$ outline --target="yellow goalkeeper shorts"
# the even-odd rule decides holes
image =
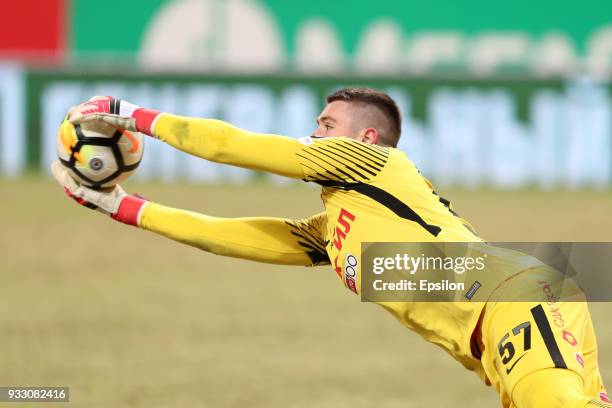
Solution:
[[[547,368],[558,368],[572,370],[582,378],[585,395],[607,401],[598,366],[596,340],[588,307],[583,293],[572,280],[549,268],[539,268],[525,271],[508,280],[493,294],[493,298],[500,301],[487,302],[481,322],[482,365],[489,380],[499,393],[504,407],[514,407],[512,400],[512,393],[517,383],[528,374]]]

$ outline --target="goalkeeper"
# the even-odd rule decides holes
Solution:
[[[402,151],[395,149],[401,132],[401,117],[395,102],[386,94],[368,88],[344,88],[328,96],[326,106],[317,119],[317,128],[312,136],[298,139],[268,134],[254,134],[218,120],[181,117],[148,109],[110,97],[97,97],[69,110],[68,119],[75,124],[91,121],[100,121],[157,138],[187,153],[210,161],[262,171],[319,184],[325,211],[305,219],[249,218],[222,219],[164,206],[126,193],[118,185],[110,192],[93,190],[78,184],[57,161],[52,166],[53,174],[69,196],[81,204],[107,214],[119,221],[145,229],[212,253],[270,263],[292,265],[330,264],[344,285],[355,294],[360,292],[360,248],[362,242],[482,242],[470,225],[453,211],[448,201],[440,197]],[[595,338],[586,302],[557,302],[553,316],[547,297],[540,302],[434,302],[379,302],[403,324],[427,340],[441,347],[466,368],[476,372],[486,384],[492,384],[499,394],[503,407],[534,408],[558,407],[575,408],[611,407],[599,373]],[[518,267],[498,282],[486,283],[491,287],[511,287],[523,271]],[[561,328],[556,322],[560,314],[564,317]],[[535,286],[523,290],[542,290]]]

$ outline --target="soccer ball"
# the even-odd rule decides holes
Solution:
[[[91,122],[75,125],[64,119],[58,131],[57,142],[57,153],[60,161],[69,171],[74,179],[82,184],[95,189],[102,189],[112,187],[129,177],[139,165],[143,155],[144,139],[141,133],[118,129],[105,123]]]

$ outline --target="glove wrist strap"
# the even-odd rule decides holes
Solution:
[[[134,226],[139,226],[139,221],[141,213],[148,201],[138,197],[132,195],[128,195],[123,198],[119,206],[117,213],[110,215],[113,219],[126,224]]]
[[[135,120],[135,123],[137,131],[145,134],[151,136],[153,135],[152,131],[152,127],[153,123],[160,112],[156,110],[140,108],[133,112],[132,116]]]

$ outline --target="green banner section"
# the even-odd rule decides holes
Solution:
[[[140,47],[142,35],[156,13],[164,4],[167,0],[124,1],[118,0],[72,0],[72,19],[72,51],[77,55],[82,52],[87,53],[94,51],[104,53],[115,53],[128,55],[137,53]],[[129,23],[117,24],[117,20],[122,18],[116,15],[120,11],[122,16],[129,16]],[[109,28],[120,26],[120,30],[113,30]]]
[[[586,47],[586,43],[594,28],[609,25],[612,12],[612,3],[598,0],[586,0],[577,7],[576,3],[547,0],[540,1],[520,0],[509,2],[502,2],[491,0],[463,0],[450,2],[445,0],[421,0],[408,2],[399,0],[379,0],[374,4],[369,0],[345,1],[314,0],[294,3],[281,0],[266,0],[261,3],[266,4],[275,16],[290,47],[295,43],[295,34],[299,26],[308,19],[322,17],[329,20],[339,33],[344,48],[351,53],[355,51],[364,29],[377,20],[382,18],[394,20],[408,37],[426,31],[460,31],[470,36],[489,31],[522,31],[535,38],[539,37],[551,31],[565,32],[575,43],[577,48],[582,52]]]
[[[248,72],[289,70],[327,72],[339,72],[347,69],[372,72],[435,72],[451,70],[483,75],[517,70],[542,75],[564,75],[586,71],[601,76],[609,72],[612,48],[612,3],[599,0],[583,0],[579,6],[570,2],[517,0],[512,2],[501,2],[490,0],[463,1],[423,0],[407,2],[399,0],[380,0],[374,4],[369,0],[288,2],[280,0],[140,0],[127,2],[116,0],[73,0],[71,53],[74,63],[140,65],[157,68],[218,71],[227,68]],[[127,16],[129,23],[122,24],[120,29],[107,30],[110,22]]]
[[[399,147],[416,163],[425,175],[440,184],[473,187],[518,188],[527,186],[608,188],[612,174],[612,109],[609,86],[583,81],[565,83],[551,80],[503,80],[433,79],[354,78],[283,76],[225,76],[134,74],[125,73],[84,75],[80,73],[33,71],[27,75],[27,155],[29,166],[46,168],[55,156],[55,132],[67,109],[95,95],[112,95],[152,108],[189,116],[219,118],[251,131],[281,134],[296,137],[310,135],[315,127],[315,119],[323,106],[325,95],[342,86],[351,85],[370,86],[387,91],[398,101],[404,116],[403,132]],[[189,157],[160,143],[147,144],[145,158],[138,172],[143,179],[211,181],[245,181],[254,176],[249,171],[208,163]]]
[[[399,0],[378,0],[374,6],[370,0],[339,1],[313,0],[306,2],[289,2],[282,0],[263,0],[254,2],[273,16],[290,56],[294,52],[296,34],[300,26],[309,19],[322,18],[330,22],[337,31],[343,47],[349,52],[354,52],[363,30],[371,23],[383,18],[394,19],[408,36],[421,31],[436,31],[455,30],[471,35],[489,31],[523,31],[536,38],[552,30],[565,33],[575,42],[577,49],[583,52],[594,29],[609,25],[612,12],[612,3],[599,0],[581,0],[579,7],[572,2],[516,0],[511,2],[487,0],[468,1],[424,0],[406,2]],[[117,0],[73,0],[72,33],[74,51],[101,51],[138,52],[144,32],[157,14],[163,13],[170,0],[136,0],[128,2]],[[116,19],[119,10],[122,16],[129,16],[129,24],[124,24],[114,35],[103,28]],[[232,3],[224,0],[208,0],[207,3]],[[175,3],[191,3],[188,1],[175,1]]]

